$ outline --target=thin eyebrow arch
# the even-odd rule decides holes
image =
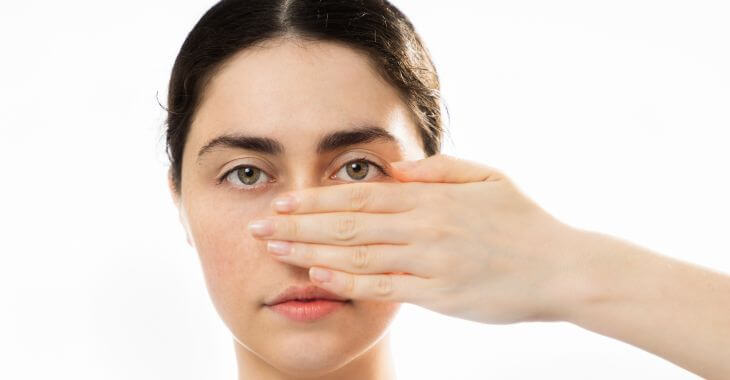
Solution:
[[[321,137],[317,145],[316,153],[321,155],[344,147],[378,141],[389,142],[397,142],[397,138],[385,129],[381,127],[368,124],[364,124],[351,129],[340,130],[328,133]],[[268,137],[254,136],[238,133],[227,133],[212,139],[200,149],[197,159],[198,163],[204,155],[215,149],[237,148],[244,149],[271,155],[281,155],[285,154],[285,149],[283,145],[280,141]]]

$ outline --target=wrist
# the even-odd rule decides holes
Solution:
[[[565,321],[579,325],[587,311],[599,304],[603,304],[615,297],[615,287],[610,284],[616,283],[621,273],[621,266],[612,253],[616,253],[614,248],[619,241],[607,235],[566,225],[567,231],[559,256],[562,261],[555,279],[552,292],[554,300],[550,320]]]

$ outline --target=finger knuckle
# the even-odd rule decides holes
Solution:
[[[369,250],[367,245],[361,245],[363,246],[358,246],[354,248],[352,255],[352,264],[354,268],[360,270],[364,270],[368,268],[370,264],[369,259]]]
[[[355,186],[351,186],[349,195],[350,209],[354,211],[363,211],[368,204],[371,198],[372,192],[370,187],[365,184],[356,184]]]
[[[446,251],[441,251],[436,254],[434,259],[434,263],[436,263],[438,268],[444,270],[448,271],[452,271],[458,267],[459,263],[456,256],[450,252]]]
[[[448,229],[443,226],[436,224],[430,223],[421,226],[420,231],[421,229],[421,235],[425,240],[432,241],[438,241],[443,239],[449,235]]]
[[[352,275],[351,275],[346,278],[344,286],[344,291],[348,294],[352,295],[355,294],[357,277]]]
[[[353,239],[356,233],[357,227],[356,222],[356,216],[347,214],[337,218],[334,228],[335,229],[334,234],[336,239],[344,241]]]
[[[297,244],[297,249],[300,253],[299,255],[304,261],[309,262],[314,262],[317,255],[316,254],[316,249],[313,245],[309,244]]]
[[[390,296],[393,292],[393,281],[392,276],[388,275],[382,275],[377,278],[376,284],[376,294],[380,297],[385,297]]]

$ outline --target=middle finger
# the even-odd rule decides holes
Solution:
[[[334,212],[330,213],[282,215],[272,216],[249,223],[249,229],[256,238],[340,245],[357,245],[383,243],[394,244],[405,244],[413,241],[414,230],[411,223],[407,223],[401,214],[385,214],[354,212]],[[259,228],[253,227],[261,221],[270,225]]]

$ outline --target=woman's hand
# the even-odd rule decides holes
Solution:
[[[418,161],[413,168],[396,168],[394,174],[400,183],[359,183],[306,189],[290,193],[296,195],[299,204],[288,214],[271,217],[277,230],[263,239],[292,241],[294,250],[289,256],[277,256],[281,261],[310,268],[310,278],[314,269],[328,268],[333,275],[330,282],[316,284],[344,297],[413,303],[443,314],[485,323],[510,323],[528,321],[568,321],[591,331],[623,341],[653,353],[706,378],[726,378],[730,371],[727,359],[730,349],[730,276],[665,256],[613,236],[571,227],[558,221],[522,194],[504,174],[487,166],[440,154]]]
[[[484,323],[509,323],[540,320],[560,320],[569,301],[565,296],[563,279],[571,276],[577,254],[570,249],[578,231],[560,222],[522,194],[506,176],[494,168],[443,154],[439,154],[414,162],[415,166],[407,169],[395,167],[394,175],[400,183],[357,183],[306,189],[288,193],[296,198],[294,208],[276,210],[289,213],[266,218],[274,222],[270,233],[256,236],[270,241],[269,246],[292,247],[291,253],[275,257],[284,262],[303,267],[313,267],[309,273],[317,285],[344,297],[413,303],[443,314]],[[331,275],[329,282],[316,281],[314,271],[326,268]]]

